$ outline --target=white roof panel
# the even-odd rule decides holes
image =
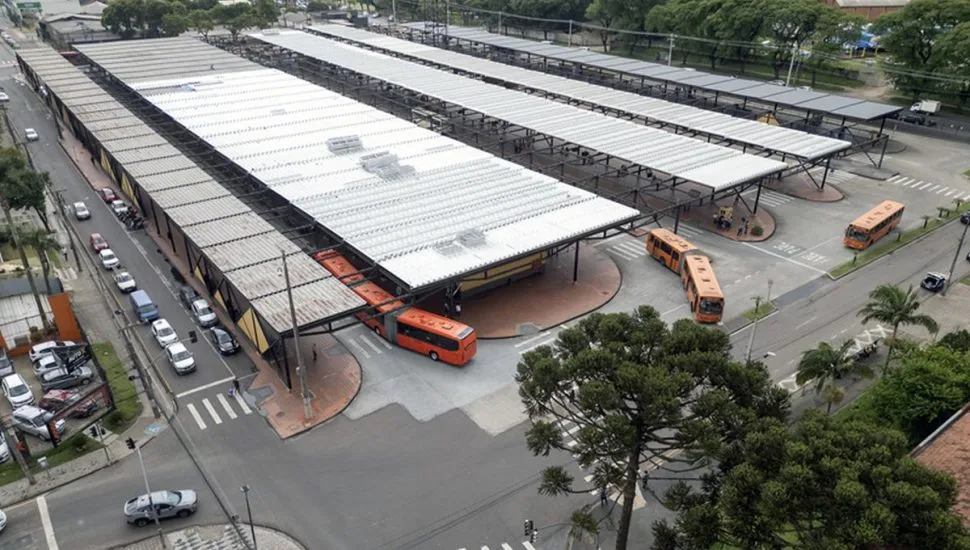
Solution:
[[[644,117],[651,121],[678,126],[730,140],[804,158],[813,159],[852,147],[849,142],[740,118],[695,107],[675,103],[505,64],[427,45],[377,34],[362,29],[336,25],[313,26],[312,32],[340,38],[396,54],[400,54],[450,68],[531,89],[539,90],[569,99],[602,106]],[[627,63],[629,59],[615,58],[619,62]]]
[[[632,122],[609,117],[596,113],[414,63],[403,63],[398,59],[298,31],[282,31],[277,34],[252,33],[253,38],[359,73],[526,128],[680,178],[689,179],[717,191],[781,171],[787,167],[784,163],[651,128]],[[735,158],[745,159],[738,163]]]
[[[412,289],[476,271],[575,237],[591,234],[639,217],[640,212],[527,169],[273,69],[253,66],[253,70],[141,82],[125,82],[162,111],[348,243],[352,247],[382,265]],[[201,247],[206,248],[270,232],[264,221],[254,224],[254,214],[243,214],[217,222],[189,225],[184,232]],[[289,326],[284,299],[268,281],[257,293],[271,293],[253,303],[262,316],[279,328]],[[396,156],[390,172],[368,171],[361,164],[381,154]],[[331,151],[328,140],[356,135],[361,148]],[[127,45],[133,53],[151,47],[150,42],[141,41]],[[97,47],[83,45],[85,55],[98,64]],[[293,290],[298,294],[324,284],[317,281]],[[113,43],[114,52],[125,45]]]

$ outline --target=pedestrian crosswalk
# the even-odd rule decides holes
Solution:
[[[239,391],[230,396],[226,392],[203,398],[199,403],[187,403],[185,407],[200,430],[205,430],[211,425],[220,425],[226,420],[235,420],[241,416],[250,415],[254,411]]]
[[[539,334],[523,340],[515,344],[521,356],[522,355],[544,345],[552,346],[558,337],[559,332],[569,327],[569,323],[565,323],[545,331]]]
[[[559,425],[562,437],[566,447],[572,449],[578,446],[576,438],[582,426],[570,420],[560,420]],[[602,489],[591,486],[594,480],[594,476],[581,468],[577,465],[583,475],[583,480],[589,487],[589,494],[598,498]],[[633,507],[634,511],[640,509],[646,506],[646,501],[642,494],[640,485],[638,482],[635,492]],[[607,497],[610,502],[615,502],[621,506],[623,497],[617,487],[608,487]],[[647,469],[654,469],[656,465],[652,466],[648,465]],[[621,463],[616,465],[624,468],[624,464]],[[578,455],[574,454],[573,457],[578,459]]]
[[[493,548],[496,550],[516,550],[520,548],[524,550],[536,550],[534,545],[527,541],[524,541],[520,543],[514,543],[512,544],[503,542],[498,546],[491,546],[486,545],[460,548],[459,550],[480,550],[492,550]]]
[[[597,246],[605,246],[607,251],[612,255],[619,258],[631,261],[635,261],[647,255],[644,241],[636,238],[626,236],[622,236],[613,240],[600,242]],[[677,233],[682,236],[688,239],[694,239],[700,236],[701,230],[682,223],[677,226]],[[673,227],[668,228],[673,230]]]
[[[375,355],[379,355],[388,350],[392,349],[392,345],[384,339],[373,332],[362,327],[350,332],[342,341],[346,342],[353,350],[353,354],[368,359]]]
[[[909,189],[936,195],[942,198],[953,200],[959,199],[964,200],[970,200],[970,193],[966,190],[925,181],[914,178],[898,174],[886,180],[886,183],[903,188]]]
[[[759,204],[768,206],[777,207],[792,201],[795,197],[781,193],[762,188],[759,198],[756,187],[742,193],[742,195],[746,200],[753,201],[757,196],[758,198]]]
[[[857,175],[847,171],[842,170],[830,169],[827,177],[824,178],[826,185],[832,184],[837,185],[849,183],[854,181],[860,177]],[[810,169],[809,172],[816,183],[821,184],[825,170],[825,166],[817,166]]]

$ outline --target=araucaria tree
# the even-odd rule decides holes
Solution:
[[[747,427],[760,418],[786,418],[788,407],[788,393],[774,386],[761,363],[740,363],[730,359],[730,340],[725,333],[682,320],[668,327],[653,307],[641,306],[632,314],[595,314],[561,333],[554,347],[544,346],[525,354],[516,371],[520,395],[532,422],[526,440],[532,453],[545,456],[556,449],[577,454],[579,465],[593,474],[592,487],[618,493],[622,504],[615,549],[626,549],[634,498],[641,470],[656,468],[681,477],[691,470],[704,468],[745,437]],[[566,468],[555,466],[544,470],[539,491],[550,496],[590,491],[590,487],[580,487]],[[564,438],[562,424],[568,420],[579,426],[572,446]],[[573,515],[574,524],[592,526],[588,509]]]

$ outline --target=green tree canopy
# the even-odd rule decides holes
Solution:
[[[842,379],[852,375],[871,377],[873,373],[866,364],[855,361],[850,353],[855,341],[850,340],[845,342],[838,348],[833,347],[827,342],[820,342],[816,348],[804,352],[798,366],[796,378],[796,383],[800,386],[814,381],[816,394],[824,394],[827,388],[840,388],[839,383]],[[833,399],[842,394],[836,389],[831,389],[827,395],[828,412],[831,412],[832,405],[837,403],[841,399]]]
[[[966,352],[970,351],[970,332],[963,328],[962,330],[951,332],[945,335],[938,341],[938,345],[945,347],[958,352]]]
[[[959,550],[970,548],[970,539],[959,519],[949,510],[956,500],[956,487],[950,476],[927,469],[908,456],[909,446],[904,436],[895,430],[858,422],[844,423],[812,410],[791,430],[777,419],[766,419],[748,434],[743,445],[743,461],[726,474],[721,485],[707,487],[704,499],[680,485],[668,493],[684,510],[674,528],[662,522],[656,525],[658,547],[666,550],[708,548],[719,542],[748,550],[772,550],[778,548],[822,550],[850,550],[868,548],[897,548]]]
[[[544,346],[525,354],[518,366],[516,379],[520,386],[520,395],[533,424],[526,435],[529,448],[535,455],[547,455],[554,449],[575,453],[582,468],[592,468],[592,488],[617,488],[623,499],[616,549],[626,549],[635,492],[642,463],[666,464],[660,468],[678,472],[696,468],[710,459],[720,459],[730,443],[743,439],[747,425],[759,418],[785,418],[788,408],[788,393],[772,385],[763,364],[734,362],[729,356],[730,344],[728,334],[683,320],[668,327],[652,307],[642,306],[633,314],[594,314],[560,334],[554,348]],[[544,470],[539,492],[550,495],[589,491],[591,487],[576,487],[574,478],[561,466]],[[569,446],[562,433],[563,421],[576,423],[575,446]]]
[[[897,343],[898,330],[902,326],[922,326],[932,333],[936,333],[940,328],[934,319],[928,315],[917,313],[920,306],[919,297],[911,286],[906,290],[894,285],[884,284],[878,286],[870,292],[868,302],[858,313],[864,323],[875,321],[889,325],[892,330],[892,336],[889,344],[885,366],[888,366]]]

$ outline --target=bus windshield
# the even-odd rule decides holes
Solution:
[[[854,240],[861,241],[866,241],[868,237],[868,233],[861,231],[857,229],[850,225],[846,230],[845,234],[847,238]]]
[[[699,309],[701,313],[710,314],[721,314],[723,310],[723,301],[719,299],[709,298],[702,298],[699,305]]]

